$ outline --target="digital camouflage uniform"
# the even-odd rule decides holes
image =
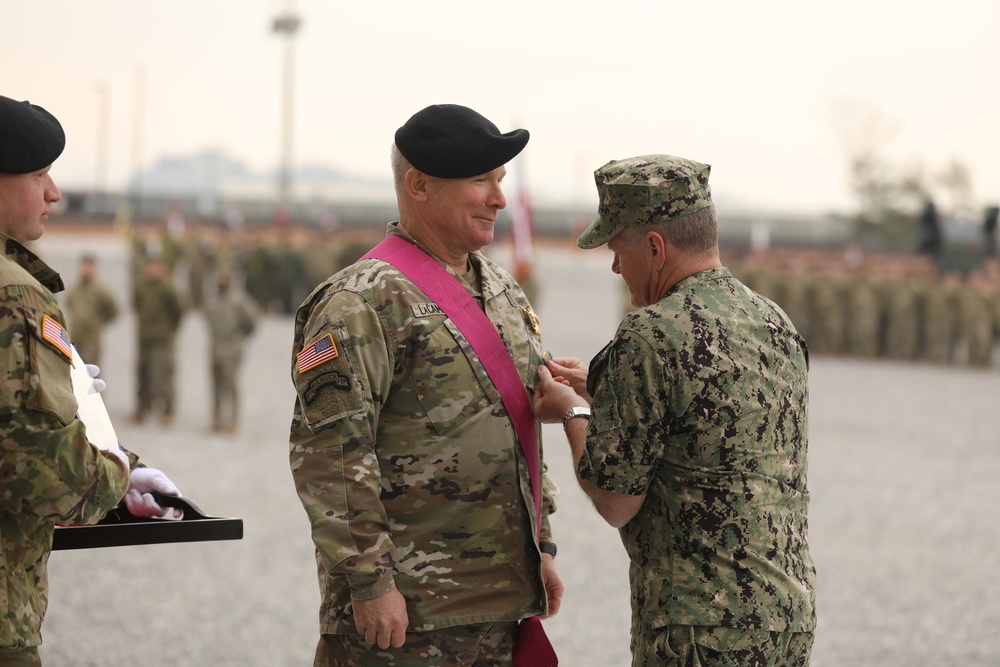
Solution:
[[[86,440],[85,427],[76,417],[77,403],[73,395],[67,347],[58,332],[66,325],[53,293],[63,289],[61,277],[18,242],[0,233],[0,363],[4,380],[0,384],[0,599],[0,650],[23,649],[30,651],[41,642],[40,628],[47,604],[47,565],[55,523],[94,523],[119,503],[128,487],[128,474],[116,456],[102,452]],[[138,460],[130,454],[133,467]]]
[[[533,537],[534,507],[528,470],[501,398],[463,336],[435,303],[392,266],[370,258],[334,275],[314,290],[296,314],[291,376],[297,392],[290,438],[290,465],[299,495],[309,517],[318,558],[321,593],[321,633],[356,634],[350,598],[373,599],[396,587],[406,598],[411,632],[498,621],[513,621],[545,612],[547,603],[540,568],[540,556]],[[529,392],[533,389],[543,354],[537,320],[513,278],[477,252],[469,257],[479,285],[463,280],[499,331]],[[546,479],[542,504],[543,518],[553,511],[551,486]],[[548,521],[543,519],[542,538],[549,539]],[[410,238],[394,224],[389,232]]]
[[[783,310],[734,279],[728,269],[719,267],[694,273],[674,284],[658,302],[626,315],[611,343],[592,360],[587,378],[593,411],[577,474],[585,482],[614,493],[645,496],[638,513],[619,530],[629,557],[633,612],[632,647],[634,667],[730,667],[734,665],[801,666],[808,662],[815,622],[815,573],[806,538],[808,495],[806,484],[808,349]],[[708,165],[668,155],[651,155],[610,162],[595,172],[600,216],[576,241],[581,249],[600,247],[627,228],[669,222],[711,207]],[[679,222],[678,235],[693,252],[705,252],[705,236],[715,212],[690,226]]]
[[[70,335],[82,359],[89,364],[101,365],[101,336],[105,326],[118,316],[118,306],[110,291],[94,277],[81,280],[67,292],[67,311],[69,318]]]
[[[807,542],[807,348],[787,317],[776,305],[737,282],[725,267],[699,272],[679,282],[658,302],[626,317],[609,345],[592,360],[588,382],[594,410],[579,471],[580,478],[610,492],[648,496],[638,514],[619,531],[631,560],[634,665],[675,664],[660,661],[655,639],[672,628],[701,627],[705,636],[721,635],[723,645],[752,631],[771,633],[806,633],[815,629],[815,572]]]

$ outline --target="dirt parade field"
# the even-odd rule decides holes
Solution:
[[[240,378],[242,410],[235,435],[212,433],[207,328],[201,312],[187,312],[178,341],[177,409],[173,425],[129,423],[135,407],[135,319],[127,302],[128,247],[119,237],[74,235],[52,232],[33,248],[73,285],[78,257],[86,250],[99,256],[98,276],[115,291],[123,314],[107,329],[101,377],[109,384],[104,397],[122,444],[165,473],[209,515],[243,519],[244,539],[54,552],[50,560],[50,607],[43,629],[42,658],[47,667],[309,666],[317,639],[319,598],[308,522],[293,489],[288,463],[287,435],[294,396],[290,380],[291,316],[267,315],[249,343]],[[810,378],[810,541],[818,572],[819,625],[812,663],[814,667],[1000,666],[1000,555],[1000,372],[900,363],[814,358]],[[627,560],[617,532],[602,522],[576,484],[560,426],[545,426],[546,459],[561,493],[553,524],[559,551],[557,562],[566,587],[562,611],[545,625],[564,667],[613,667],[630,665]],[[611,255],[605,251],[579,252],[567,246],[540,250],[536,263],[541,292],[537,304],[546,348],[556,356],[571,355],[588,360],[611,338],[622,312],[620,279],[610,273]],[[489,254],[504,262],[508,250],[501,246]]]

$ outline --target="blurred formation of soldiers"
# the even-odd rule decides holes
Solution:
[[[66,301],[70,336],[80,355],[88,364],[101,365],[101,340],[104,327],[118,316],[118,305],[110,290],[96,277],[96,258],[91,255],[85,255],[80,259],[78,282],[67,292]]]
[[[959,364],[986,369],[997,364],[993,350],[1000,335],[1000,261],[989,257],[978,267],[966,273],[941,271],[929,255],[883,254],[869,258],[852,246],[845,252],[774,247],[765,255],[745,258],[729,257],[723,260],[737,278],[782,307],[805,338],[812,356],[846,356],[941,364]]]
[[[384,237],[384,229],[339,229],[332,224],[318,229],[299,227],[277,229],[272,226],[251,228],[241,225],[212,226],[184,218],[177,208],[162,223],[131,226],[133,301],[138,319],[139,343],[137,376],[138,406],[134,417],[137,422],[158,411],[163,425],[171,421],[176,398],[174,394],[175,340],[184,312],[191,311],[203,314],[212,340],[210,358],[213,395],[211,430],[223,433],[235,432],[238,420],[238,377],[244,345],[261,316],[268,314],[291,317],[308,294],[329,276],[357,260]]]

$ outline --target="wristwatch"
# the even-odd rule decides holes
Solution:
[[[588,419],[591,417],[591,409],[587,407],[576,406],[571,408],[563,415],[562,420],[565,427],[573,418],[584,417]]]
[[[550,554],[555,559],[557,552],[557,548],[555,543],[551,542],[539,542],[539,552],[544,553]]]

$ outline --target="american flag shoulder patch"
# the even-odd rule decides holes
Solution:
[[[50,316],[45,313],[42,320],[42,337],[70,360],[72,359],[72,352],[70,338],[66,330],[60,323]]]
[[[305,372],[334,358],[338,357],[338,351],[334,341],[332,333],[328,333],[298,353],[296,357],[298,370],[300,374]]]

